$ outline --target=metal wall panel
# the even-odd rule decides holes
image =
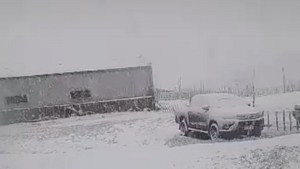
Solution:
[[[55,105],[78,103],[83,102],[87,102],[125,98],[139,97],[153,95],[153,87],[152,70],[151,66],[145,66],[141,67],[137,67],[116,69],[93,71],[78,72],[58,74],[48,75],[44,75],[10,78],[0,78],[0,110],[3,110],[17,108],[31,108]],[[83,89],[85,88],[91,91],[92,97],[83,101],[78,101],[70,99],[70,91],[78,89]],[[8,105],[6,102],[5,97],[10,96],[21,95],[26,94],[28,98],[28,103],[12,104]]]

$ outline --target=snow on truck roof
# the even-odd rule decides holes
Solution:
[[[194,95],[196,96],[192,97],[191,104],[201,106],[207,105],[210,106],[228,106],[246,104],[246,101],[244,100],[240,97],[232,94],[222,93],[215,93],[211,94],[204,94]]]

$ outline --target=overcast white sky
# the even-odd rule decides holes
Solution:
[[[244,84],[251,81],[252,71],[256,69],[256,82],[258,86],[277,86],[282,84],[281,66],[285,67],[288,80],[298,81],[300,77],[300,0],[294,0],[139,0],[0,0],[0,76],[12,76],[92,69],[98,69],[122,66],[133,66],[139,64],[138,57],[142,55],[145,62],[152,62],[156,87],[171,88],[175,86],[179,77],[182,77],[184,87],[191,87],[202,82],[207,86],[213,87],[237,83]]]

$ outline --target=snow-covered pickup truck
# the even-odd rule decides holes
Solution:
[[[194,131],[198,132],[207,133],[209,137],[213,140],[217,139],[221,135],[227,134],[231,136],[243,136],[241,135],[250,136],[260,136],[264,126],[264,121],[263,112],[255,110],[256,109],[249,104],[241,98],[237,96],[229,94],[223,94],[215,93],[217,94],[212,94],[196,95],[190,99],[190,103],[188,105],[175,109],[175,120],[179,125],[179,129],[183,135],[187,136],[190,131]]]

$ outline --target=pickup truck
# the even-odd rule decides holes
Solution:
[[[175,120],[179,125],[179,129],[183,136],[187,136],[189,132],[193,131],[197,132],[207,133],[211,140],[216,140],[221,136],[226,134],[230,134],[232,136],[253,136],[260,137],[264,126],[264,120],[263,111],[258,111],[253,107],[249,104],[242,98],[231,94],[216,93],[214,94],[210,94],[196,95],[191,98],[189,104],[185,106],[175,109]]]

